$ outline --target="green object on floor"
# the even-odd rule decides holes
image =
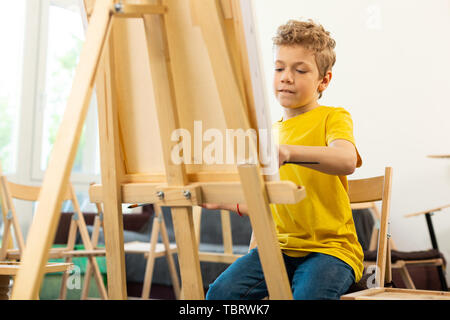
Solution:
[[[81,296],[81,292],[83,287],[88,258],[84,257],[75,257],[71,260],[74,265],[72,270],[67,278],[67,293],[66,300],[79,300]],[[42,286],[40,292],[40,300],[54,300],[59,298],[62,278],[63,274],[61,271],[57,273],[51,273],[45,274]],[[99,291],[94,277],[92,276],[90,281],[88,298],[100,298]],[[105,286],[107,285],[106,266],[106,260],[104,256],[96,258]],[[84,250],[84,245],[75,245],[75,250]],[[64,259],[52,259],[48,262],[64,262]],[[64,247],[64,245],[54,245],[53,248]]]

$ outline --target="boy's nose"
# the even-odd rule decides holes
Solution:
[[[293,82],[293,78],[290,72],[284,72],[281,77],[280,81],[283,83],[291,83]]]

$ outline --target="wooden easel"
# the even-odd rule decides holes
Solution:
[[[29,234],[22,265],[13,288],[12,299],[34,299],[41,283],[44,266],[55,231],[62,197],[61,186],[68,182],[89,101],[95,84],[97,92],[101,149],[102,185],[90,186],[91,202],[104,202],[104,226],[108,279],[109,299],[126,299],[126,288],[121,203],[152,203],[171,207],[179,261],[184,299],[204,299],[197,243],[193,225],[192,207],[204,203],[246,203],[249,208],[249,216],[258,245],[260,257],[270,297],[274,299],[291,299],[292,295],[268,203],[296,203],[305,197],[305,189],[287,181],[264,181],[260,165],[248,163],[240,164],[175,164],[170,157],[175,143],[170,137],[177,128],[187,128],[191,133],[194,120],[202,120],[208,128],[249,130],[258,128],[257,116],[264,112],[255,108],[252,86],[254,75],[250,74],[241,7],[238,0],[211,0],[123,1],[104,0],[100,1],[85,1],[87,9],[93,8],[85,42],[71,92],[46,173],[37,211]],[[258,150],[253,140],[248,138],[248,158],[258,159]]]

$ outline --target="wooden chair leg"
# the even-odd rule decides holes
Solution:
[[[403,281],[408,289],[416,289],[416,288],[408,270],[407,269],[406,265],[403,265],[402,267],[397,270],[399,270]]]
[[[102,219],[100,215],[102,215],[102,210],[100,204],[96,203],[98,215],[94,218],[93,230],[91,238],[91,242],[94,249],[97,247],[100,230],[100,228],[102,225]],[[83,286],[81,296],[81,300],[84,300],[88,298],[90,283],[91,278],[93,270],[90,259],[88,259]],[[107,300],[107,291],[100,273],[101,284],[97,283],[99,290],[101,298]]]
[[[94,273],[94,279],[96,280],[96,284],[100,294],[101,299],[105,300],[108,298],[107,293],[107,292],[100,269],[96,260],[96,257],[92,256],[89,256],[88,260],[91,267]],[[86,290],[88,290],[88,286]]]
[[[77,230],[77,224],[76,220],[77,220],[76,214],[75,212],[73,216],[72,216],[70,225],[69,230],[68,239],[67,243],[66,250],[73,250],[75,245],[76,236]],[[62,276],[59,298],[61,300],[65,300],[67,295],[67,285],[68,273],[64,272]],[[72,262],[72,258],[70,257],[66,257],[64,262],[68,263]]]
[[[83,245],[86,250],[93,250],[95,248],[90,239],[85,220],[80,208],[78,201],[76,197],[75,191],[71,185],[72,202],[74,206],[75,211],[77,214],[77,218],[76,222],[80,233]],[[103,282],[103,278],[98,264],[96,258],[92,256],[88,256],[88,262],[92,269],[94,273],[94,277],[101,296],[104,299],[106,299],[106,289]],[[75,241],[75,238],[72,240]],[[98,229],[96,232],[98,233]]]
[[[150,249],[148,255],[145,274],[143,286],[142,293],[141,295],[142,299],[148,299],[150,296],[151,283],[153,274],[154,263],[155,259],[155,253],[160,227],[160,215],[156,214],[155,210],[155,215],[153,219],[153,224],[151,234]]]

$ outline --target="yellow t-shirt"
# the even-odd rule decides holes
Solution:
[[[306,188],[306,198],[296,204],[270,204],[276,226],[279,243],[284,253],[290,256],[297,257],[304,256],[311,252],[318,252],[337,257],[351,266],[354,270],[356,281],[361,278],[363,270],[363,251],[358,241],[347,191],[348,185],[346,176],[339,176],[327,174],[295,164],[285,164],[280,169],[280,180],[289,180]],[[301,145],[308,146],[327,146],[335,139],[345,139],[355,144],[353,133],[353,123],[350,115],[345,109],[325,106],[320,106],[312,110],[284,121],[279,121],[274,124],[274,128],[278,134],[279,144]],[[361,166],[362,161],[358,153],[358,160],[357,167]]]

